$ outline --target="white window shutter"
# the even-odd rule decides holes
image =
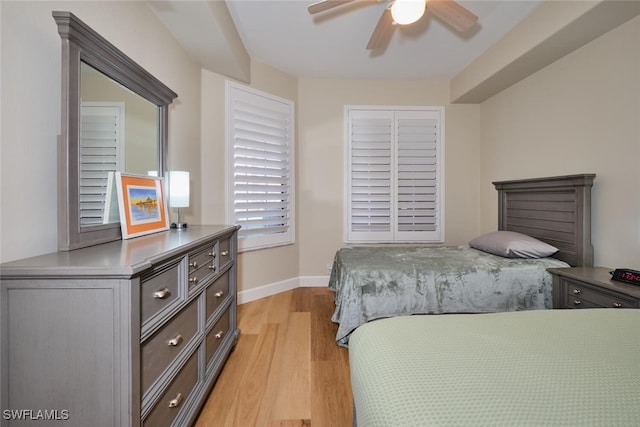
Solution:
[[[80,154],[79,189],[80,225],[99,224],[103,223],[109,172],[121,171],[121,155],[124,136],[124,103],[83,102],[80,127]]]
[[[443,154],[442,143],[443,137],[444,109],[440,107],[346,107],[345,138],[347,142],[346,157],[345,241],[350,242],[444,242],[443,199]]]
[[[439,112],[417,111],[397,111],[396,116],[397,142],[396,147],[397,169],[397,202],[396,207],[397,219],[396,240],[403,241],[439,241],[440,237],[438,225],[439,213],[440,164],[439,159]]]
[[[347,127],[349,131],[348,139],[349,143],[348,156],[348,224],[348,240],[359,241],[391,241],[393,237],[392,216],[392,183],[394,171],[392,160],[392,141],[394,133],[394,122],[392,113],[384,111],[350,111]]]
[[[241,86],[228,83],[227,87],[228,101],[228,138],[230,181],[229,192],[229,216],[232,222],[241,226],[239,233],[239,248],[243,250],[293,243],[293,105],[291,101],[285,100]]]

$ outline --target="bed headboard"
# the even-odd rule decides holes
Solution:
[[[560,250],[553,256],[573,266],[593,266],[593,248],[591,242],[591,188],[596,174],[581,174],[576,175],[492,182],[498,192],[498,229],[523,233],[553,245]]]

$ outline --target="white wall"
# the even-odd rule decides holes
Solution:
[[[73,13],[177,93],[178,97],[169,110],[169,166],[173,169],[187,169],[193,173],[192,183],[196,194],[200,192],[200,67],[188,57],[166,29],[160,23],[144,1],[116,2],[4,1],[0,2],[1,26],[1,97],[0,186],[0,262],[57,251],[57,181],[56,138],[60,131],[61,93],[61,42],[51,11],[56,10],[69,11]],[[194,203],[185,213],[188,221],[200,222],[200,197],[193,197]]]
[[[483,232],[497,228],[497,196],[491,181],[581,173],[596,173],[592,194],[592,226],[595,264],[610,267],[627,267],[640,269],[640,175],[637,170],[640,156],[640,17],[636,17],[481,104],[481,220]]]

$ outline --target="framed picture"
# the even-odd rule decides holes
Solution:
[[[123,240],[169,229],[168,209],[164,194],[163,178],[159,177],[129,174],[116,172],[116,182],[120,220]]]

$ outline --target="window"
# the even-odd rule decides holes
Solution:
[[[228,186],[227,191],[227,220],[242,227],[239,232],[239,250],[249,250],[294,243],[294,152],[294,102],[227,81],[226,86],[226,125]]]
[[[345,241],[350,242],[444,242],[444,159],[444,107],[376,107],[346,106],[345,111],[346,170],[345,191]]]

